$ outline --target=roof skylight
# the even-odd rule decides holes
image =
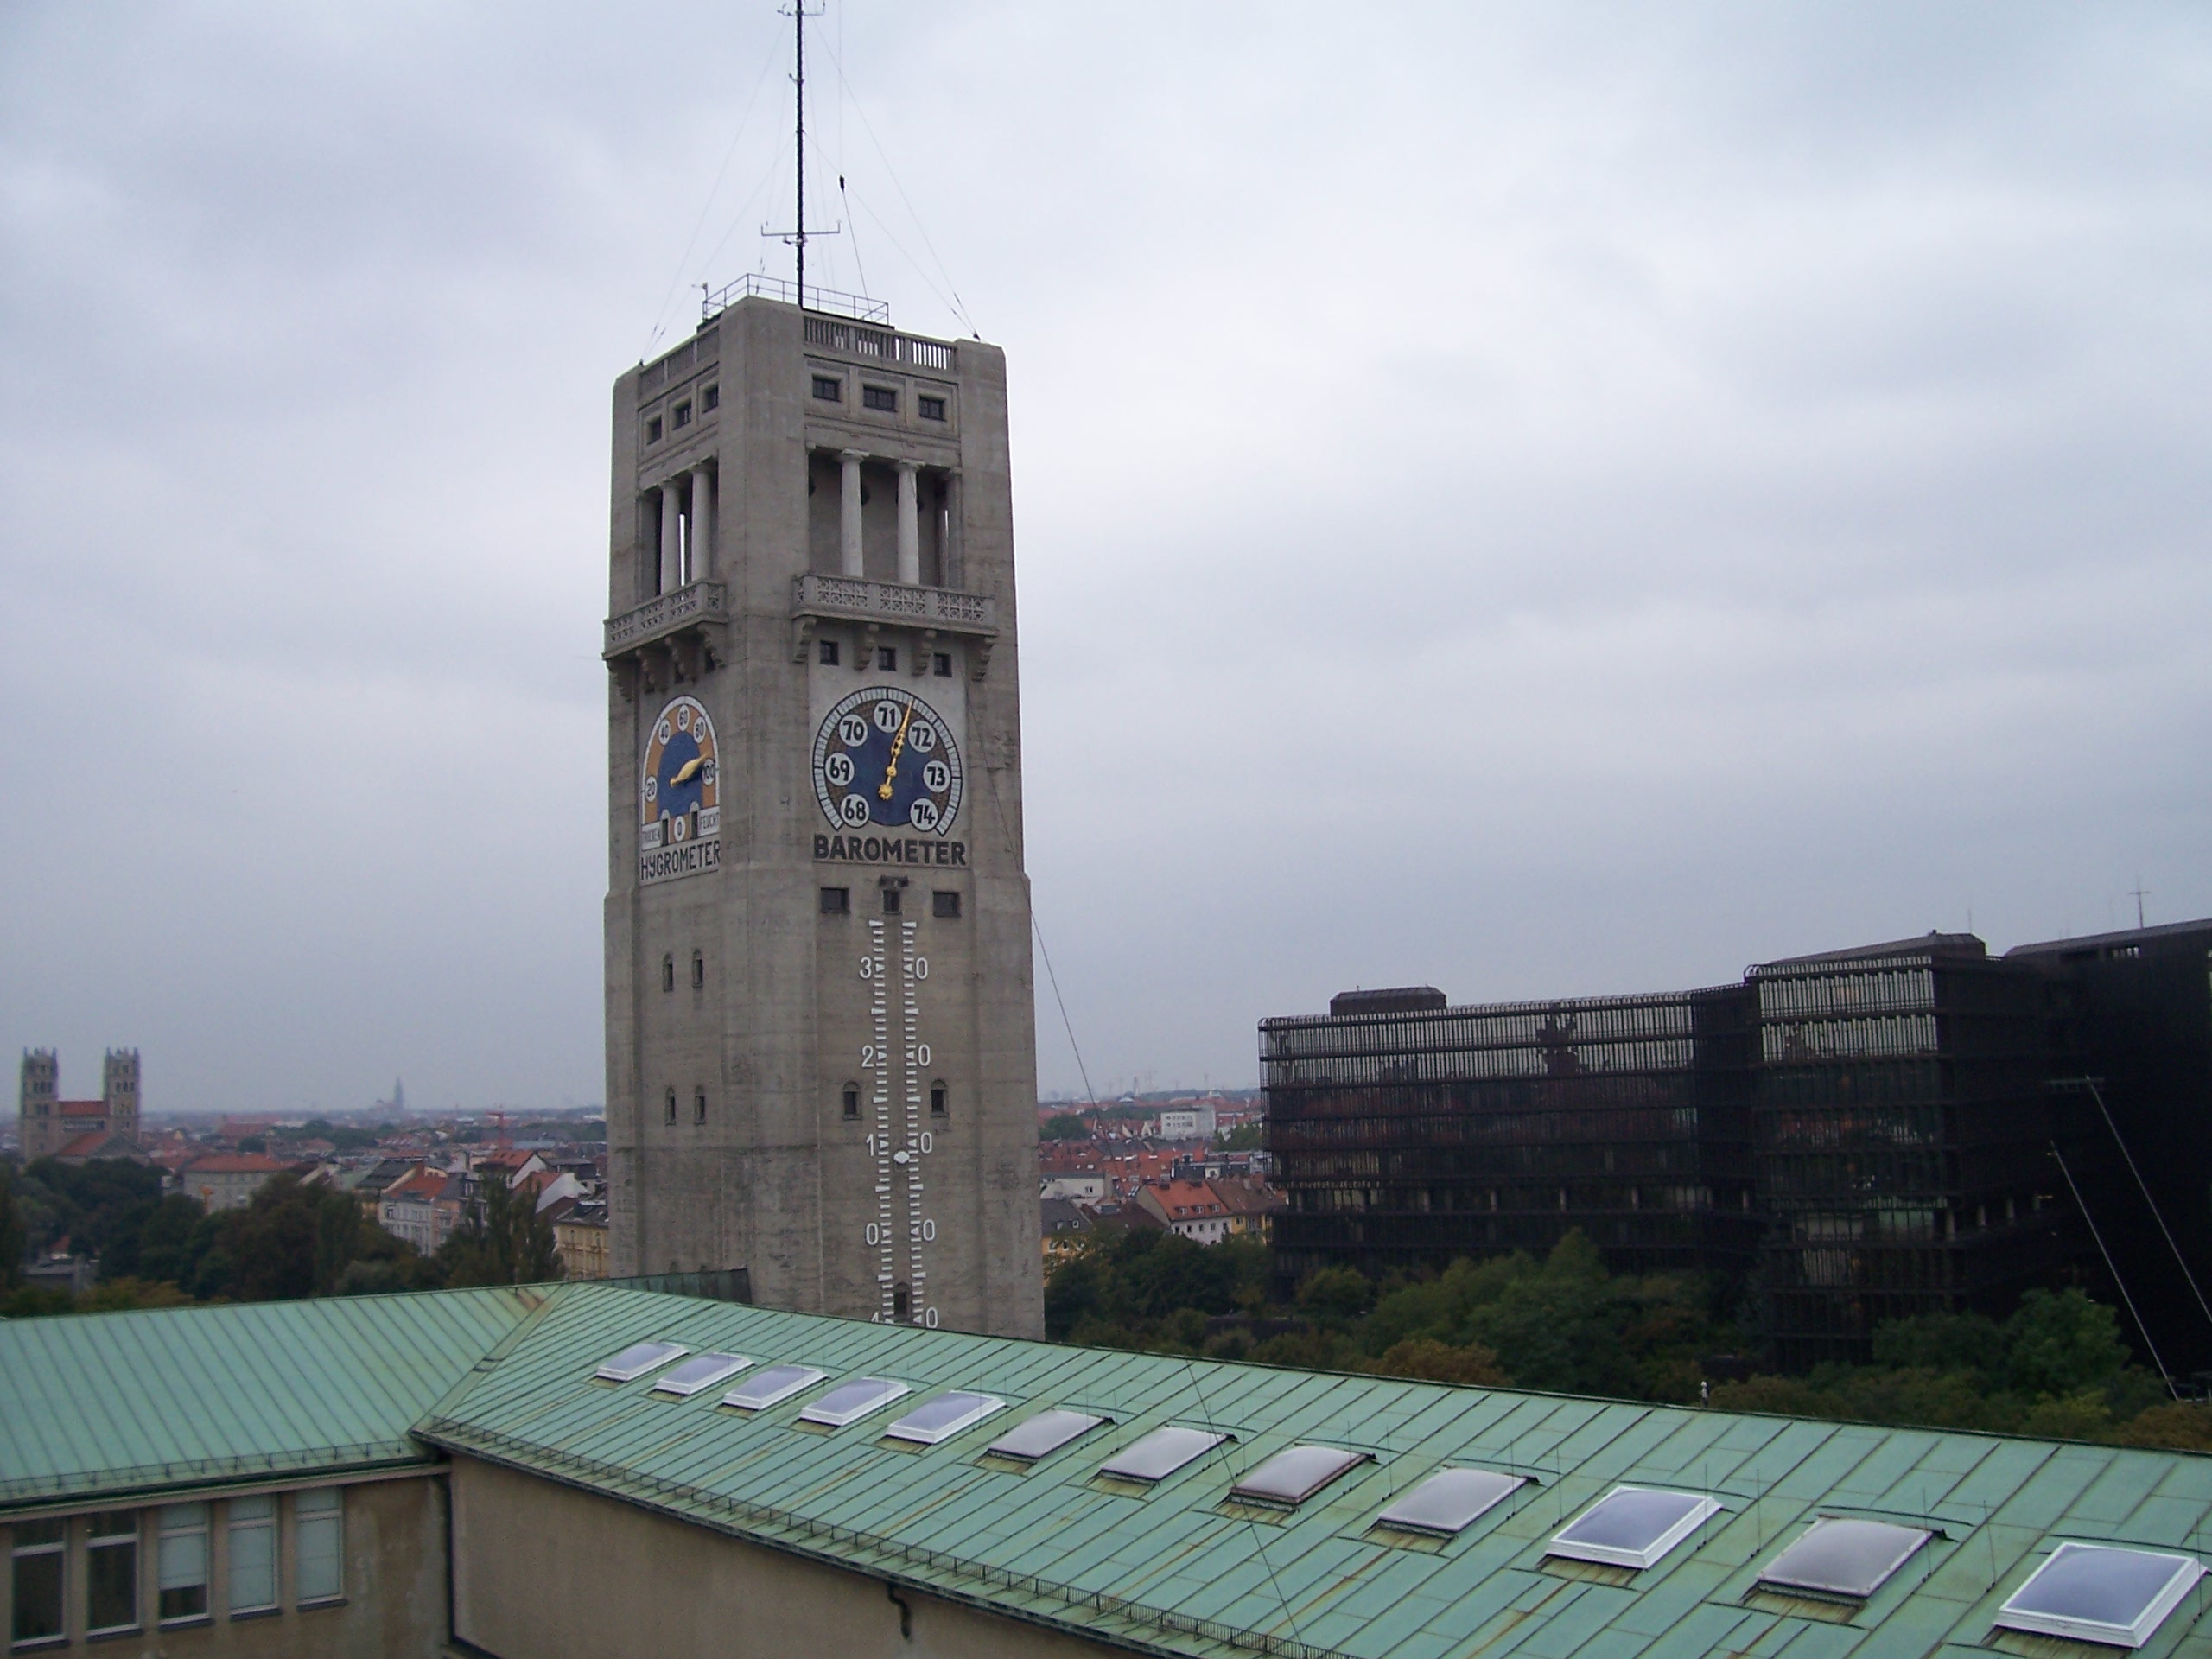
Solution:
[[[688,1359],[654,1382],[651,1392],[688,1397],[728,1379],[753,1363],[747,1357],[721,1352],[709,1352]]]
[[[1100,1416],[1066,1408],[1052,1408],[1033,1414],[985,1448],[990,1455],[1032,1462],[1039,1460],[1090,1431],[1106,1420]]]
[[[763,1369],[723,1395],[721,1404],[754,1411],[767,1409],[827,1376],[820,1369],[796,1364],[779,1364]]]
[[[1867,1598],[1933,1535],[1929,1530],[1870,1521],[1823,1516],[1779,1554],[1759,1575],[1763,1583],[1860,1599]]]
[[[1100,1474],[1127,1479],[1147,1482],[1157,1482],[1230,1438],[1224,1433],[1167,1425],[1145,1434],[1101,1465]]]
[[[669,1341],[647,1341],[631,1345],[600,1366],[594,1373],[595,1379],[620,1382],[631,1381],[670,1361],[692,1351],[687,1347]]]
[[[1296,1445],[1274,1455],[1232,1485],[1231,1497],[1271,1504],[1295,1507],[1357,1465],[1370,1460],[1368,1453],[1317,1445]]]
[[[843,1382],[800,1411],[801,1419],[837,1428],[854,1422],[911,1391],[906,1384],[886,1378],[860,1377]]]
[[[1407,1529],[1450,1535],[1459,1533],[1526,1482],[1526,1478],[1475,1469],[1445,1469],[1430,1475],[1377,1516],[1379,1523]]]
[[[995,1396],[954,1389],[925,1402],[892,1423],[885,1432],[889,1436],[933,1446],[961,1432],[1003,1408],[1004,1402]]]
[[[2192,1556],[2063,1541],[2035,1573],[1999,1610],[1995,1623],[2015,1630],[2135,1648],[2143,1645],[2206,1571]]]
[[[1721,1506],[1708,1497],[1618,1485],[1554,1536],[1546,1554],[1639,1569],[1654,1565]]]

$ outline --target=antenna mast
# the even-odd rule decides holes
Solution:
[[[794,0],[792,7],[795,42],[795,105],[796,248],[797,304],[804,309],[805,220],[804,217],[804,22],[806,15],[804,0]]]
[[[788,232],[775,232],[762,226],[762,237],[775,237],[795,246],[797,289],[793,297],[802,309],[805,308],[804,283],[806,244],[809,238],[804,210],[804,23],[808,16],[823,15],[819,9],[810,13],[804,0],[793,0],[789,14],[794,21],[795,150],[796,207],[795,230]],[[817,237],[839,234],[842,226],[812,233]]]

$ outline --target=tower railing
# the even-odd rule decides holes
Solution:
[[[803,300],[796,286],[789,281],[756,272],[741,277],[719,289],[702,293],[702,323],[709,321],[746,297],[761,297],[798,305],[804,310],[823,312],[887,327],[891,321],[888,303],[856,295],[808,285]]]

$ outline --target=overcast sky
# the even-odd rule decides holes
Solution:
[[[1463,1001],[1681,988],[1732,979],[1749,961],[1969,924],[1995,947],[2128,924],[2211,914],[2212,520],[2212,16],[2195,5],[1035,6],[833,0],[813,34],[816,215],[846,224],[809,275],[886,298],[902,327],[1001,342],[1011,374],[1030,875],[1077,1041],[1098,1089],[1256,1082],[1255,1023],[1353,986],[1431,982]],[[153,1109],[361,1106],[404,1076],[411,1106],[555,1106],[601,1100],[607,421],[612,378],[696,321],[696,284],[789,261],[760,231],[790,219],[788,27],[766,0],[701,4],[5,4],[0,41],[0,1045],[60,1046],[66,1093],[95,1094],[103,1045],[139,1046]],[[1082,1087],[1040,962],[1039,1084]]]

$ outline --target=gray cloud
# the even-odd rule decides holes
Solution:
[[[957,333],[952,286],[1013,372],[1031,864],[1039,909],[1094,1081],[1250,1081],[1256,1017],[1314,1007],[1343,985],[1429,978],[1465,998],[1655,988],[1727,978],[1748,958],[1973,920],[1998,945],[2129,920],[2139,874],[2157,919],[2212,910],[2208,873],[2207,266],[2209,28],[2187,8],[1963,7],[913,9],[869,3],[833,11],[816,35],[823,280],[887,296],[906,327]],[[607,385],[695,304],[683,288],[786,258],[756,232],[790,213],[772,8],[151,6],[101,12],[48,3],[0,17],[0,1041],[63,1045],[66,1088],[91,1088],[101,1043],[139,1043],[156,1106],[353,1105],[404,1072],[417,1101],[533,1104],[598,1098]],[[1050,1001],[1039,1026],[1046,1086],[1077,1081]]]

